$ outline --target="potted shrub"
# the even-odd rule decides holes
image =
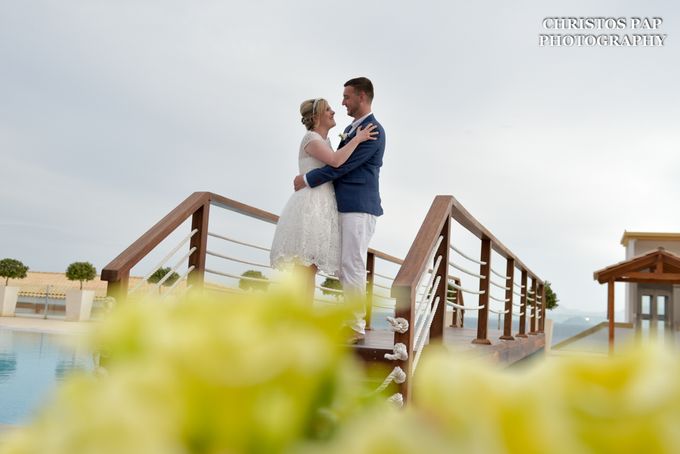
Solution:
[[[29,268],[17,259],[6,258],[0,261],[0,277],[5,277],[5,285],[0,287],[0,316],[14,316],[18,297],[19,287],[9,287],[9,279],[22,279],[26,277]]]
[[[241,274],[241,278],[242,277],[239,281],[239,288],[246,291],[267,291],[269,285],[268,278],[259,271],[253,270],[248,270]],[[244,279],[242,278],[253,278],[258,280]]]
[[[69,265],[66,271],[66,278],[73,281],[80,281],[80,289],[68,289],[66,292],[66,320],[71,321],[84,321],[89,320],[95,293],[94,290],[83,290],[83,282],[90,281],[94,279],[96,275],[96,269],[90,262],[74,262]]]
[[[320,286],[322,287],[321,291],[323,295],[329,295],[333,297],[338,301],[341,295],[342,297],[342,293],[334,292],[325,289],[330,289],[340,291],[344,290],[343,289],[341,282],[338,278],[327,277]]]
[[[171,267],[161,267],[154,272],[146,281],[151,284],[156,284],[160,282],[171,271]],[[179,278],[179,274],[172,272],[160,285],[168,287],[173,285]],[[160,295],[162,287],[158,286],[158,291]]]

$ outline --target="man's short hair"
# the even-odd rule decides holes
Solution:
[[[373,84],[368,78],[364,77],[359,77],[348,80],[344,85],[344,87],[351,86],[357,91],[362,92],[366,94],[370,102],[373,100],[374,94]]]

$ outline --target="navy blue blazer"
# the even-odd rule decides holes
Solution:
[[[360,144],[346,162],[338,168],[334,168],[328,165],[308,172],[305,176],[310,187],[315,187],[329,181],[334,183],[338,211],[343,213],[352,212],[362,212],[379,216],[383,214],[379,190],[379,174],[382,164],[386,141],[385,131],[371,113],[359,126],[364,126],[370,123],[377,126],[378,134],[376,140],[368,140]],[[356,130],[339,144],[339,149],[356,134]],[[351,124],[343,131],[347,133],[351,128]]]

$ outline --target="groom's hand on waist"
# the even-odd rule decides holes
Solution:
[[[303,188],[307,186],[303,175],[297,175],[294,180],[294,187],[295,191],[298,191]]]

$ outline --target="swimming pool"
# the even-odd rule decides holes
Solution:
[[[28,422],[35,411],[48,399],[59,383],[71,372],[75,370],[93,371],[92,355],[84,348],[74,345],[71,336],[22,331],[0,328],[0,424],[22,424]]]

